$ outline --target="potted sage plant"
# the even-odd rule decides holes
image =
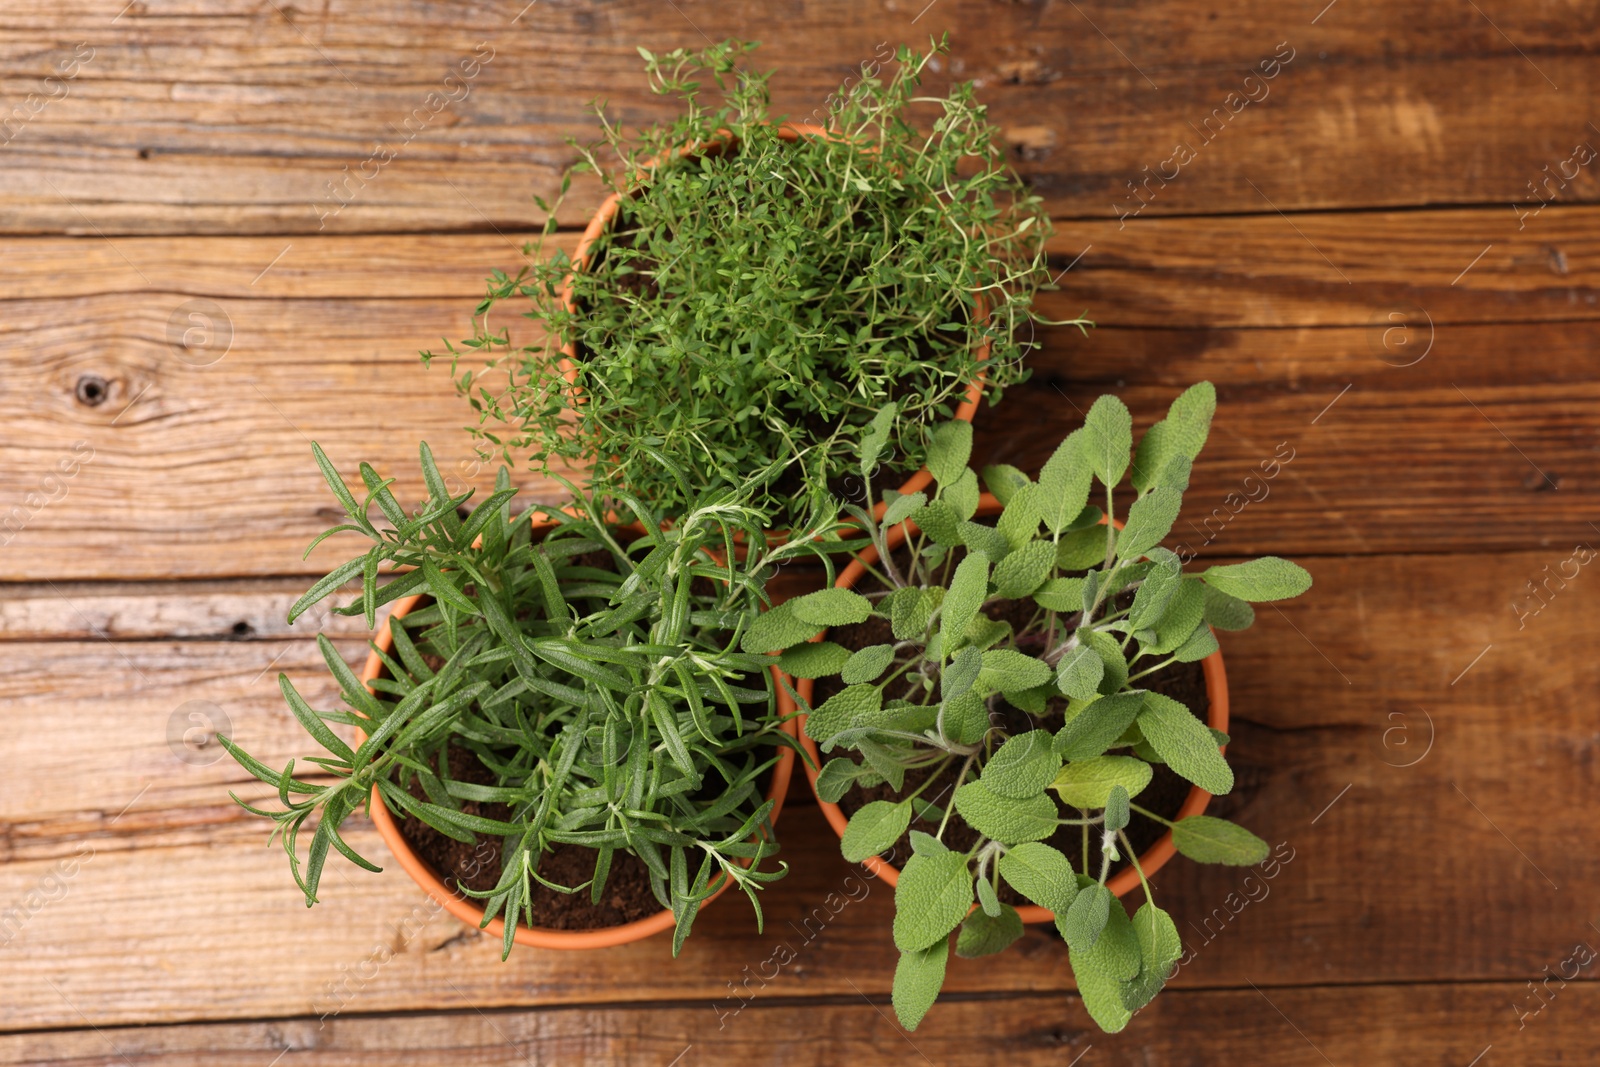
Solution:
[[[1230,792],[1235,780],[1225,757],[1226,689],[1215,629],[1240,630],[1254,619],[1250,602],[1291,598],[1310,588],[1310,576],[1296,564],[1273,556],[1186,573],[1178,555],[1160,546],[1177,517],[1193,461],[1206,441],[1216,398],[1209,382],[1184,392],[1134,449],[1129,412],[1115,397],[1101,397],[1034,479],[1011,467],[986,468],[987,495],[970,467],[971,428],[958,422],[940,426],[928,453],[932,492],[885,493],[883,511],[849,508],[867,543],[831,588],[787,602],[757,619],[742,637],[745,652],[778,654],[801,712],[813,788],[837,830],[846,859],[871,863],[896,886],[894,1007],[903,1026],[916,1028],[941,988],[953,931],[957,955],[976,958],[1001,951],[1021,937],[1024,921],[1054,921],[1088,1012],[1106,1031],[1117,1031],[1161,989],[1181,951],[1176,926],[1153,899],[1147,877],[1176,851],[1198,861],[1245,865],[1265,858],[1267,844],[1233,822],[1201,814],[1210,795]],[[1144,902],[1131,916],[1119,898],[1137,886]]]

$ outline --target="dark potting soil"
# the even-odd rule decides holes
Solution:
[[[1172,665],[1142,680],[1146,688],[1180,701],[1204,723],[1210,706],[1201,662]],[[1138,805],[1170,819],[1176,816],[1192,786],[1164,764],[1152,764],[1152,782],[1134,799]],[[876,800],[896,801],[914,791],[934,772],[934,767],[909,770],[899,791],[886,782],[870,787],[853,786],[838,802],[847,817]],[[1064,723],[1065,699],[1051,701],[1042,715],[1034,715],[1001,701],[997,710],[1004,717],[1004,729],[1012,735],[1039,728],[1055,733]],[[888,621],[873,617],[860,624],[837,627],[828,632],[827,639],[852,650],[894,641]],[[1082,827],[1062,826],[1045,842],[1065,854],[1077,870],[1083,870],[1084,842]],[[1163,825],[1136,814],[1125,831],[1137,854],[1142,854],[1167,831]],[[938,819],[924,820],[914,815],[908,829],[882,857],[899,869],[911,854],[909,834],[913,829],[932,834],[938,829]],[[985,607],[985,613],[1018,629],[1030,619],[1035,608],[1027,602],[1013,601]],[[962,852],[974,846],[981,835],[953,815],[942,839],[951,848]],[[954,776],[946,767],[947,783],[935,786],[922,797],[942,808],[949,805]],[[836,676],[816,680],[812,703],[814,707],[844,687]],[[1014,906],[1029,903],[1002,881],[999,899]],[[1095,828],[1090,828],[1090,853],[1098,858]],[[1127,859],[1113,866],[1112,874],[1129,866]],[[847,754],[835,749],[825,760]],[[1030,652],[1025,641],[1019,647]]]
[[[591,930],[621,925],[650,916],[662,910],[651,889],[647,867],[636,856],[620,850],[615,852],[599,905],[591,903],[589,889],[569,894],[552,890],[536,881],[532,883],[533,923],[538,927],[562,930]],[[482,892],[494,888],[502,873],[501,841],[497,838],[477,833],[474,846],[454,840],[414,818],[396,818],[400,831],[416,852],[451,889],[463,886]],[[598,853],[587,847],[557,844],[540,858],[538,875],[554,884],[579,886],[592,878]],[[449,776],[462,782],[494,785],[494,775],[469,748],[452,745],[449,749]],[[507,804],[461,801],[463,813],[504,821],[510,814]],[[420,783],[412,781],[411,794],[425,800]]]

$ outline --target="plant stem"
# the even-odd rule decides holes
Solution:
[[[936,839],[942,840],[942,835],[954,810],[953,789],[952,794],[952,802],[946,806],[946,810],[935,835]],[[963,783],[966,775],[977,754],[975,752],[968,756],[959,773],[954,788],[958,790]]]
[[[1130,804],[1130,809],[1151,819],[1169,827],[1175,826],[1175,823],[1165,818],[1136,805]]]
[[[1148,882],[1137,855],[1124,831],[1118,830],[1117,834],[1123,846],[1127,851],[1131,862],[1138,875],[1147,903],[1153,904],[1153,896]]]

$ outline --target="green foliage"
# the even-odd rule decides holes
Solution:
[[[942,852],[917,852],[908,859],[900,874],[896,887],[896,913],[893,929],[895,945],[903,952],[924,948],[946,936],[965,917],[973,899],[972,881],[965,856],[957,852],[946,850]]]
[[[998,905],[999,915],[991,916],[982,910],[971,912],[961,925],[956,944],[956,954],[963,958],[977,958],[1002,951],[1023,936],[1024,926],[1015,908],[1002,903]],[[989,885],[980,880],[979,885]]]
[[[731,881],[757,905],[755,890],[784,872],[759,867],[777,851],[760,782],[786,743],[766,657],[738,650],[739,638],[759,620],[763,585],[776,566],[805,549],[804,539],[737,557],[728,550],[736,534],[764,546],[765,515],[721,498],[701,498],[669,530],[636,502],[580,499],[573,512],[543,514],[548,527],[535,529],[536,510],[511,517],[509,475],[502,469],[496,491],[462,518],[470,493],[451,498],[425,444],[420,453],[430,499],[407,515],[371,467],[361,466],[367,496],[359,504],[319,447],[315,456],[347,519],[332,532],[360,533],[372,547],[312,586],[290,611],[293,618],[357,578],[361,591],[337,613],[373,618],[376,608],[411,593],[430,593],[433,602],[392,622],[384,676],[363,687],[327,638],[318,639],[346,708],[314,711],[283,675],[279,681],[293,714],[326,755],[310,759],[312,776],[265,766],[227,737],[222,743],[248,772],[279,790],[280,810],[247,809],[273,820],[308,905],[315,903],[329,849],[375,871],[341,836],[340,827],[377,789],[396,818],[415,819],[458,841],[492,840],[502,859],[502,878],[483,898],[486,922],[505,916],[507,953],[518,921],[537,925],[532,883],[600,900],[615,852],[629,851],[646,864],[657,900],[677,916],[675,952],[704,900]],[[543,857],[558,844],[596,849],[594,875],[576,886],[556,885],[539,873]],[[451,749],[465,749],[494,774],[489,785],[456,780],[448,768]],[[462,811],[466,800],[505,805],[506,817],[496,820]],[[640,525],[625,528],[601,517],[631,509]],[[335,728],[362,730],[367,739],[353,748]],[[315,823],[303,860],[299,834]],[[836,519],[824,512],[814,529],[831,529]]]
[[[885,801],[875,801],[863,807],[849,821],[841,843],[843,855],[852,862],[860,862],[887,850],[908,828],[911,816],[911,806],[909,802],[893,803]]]
[[[908,1030],[915,1030],[936,999],[944,980],[949,950],[948,938],[941,937],[923,949],[903,952],[897,964],[892,987],[892,1003],[901,1022]]]
[[[1209,816],[1197,815],[1180,820],[1172,826],[1173,841],[1179,852],[1199,862],[1217,863],[1238,866],[1249,866],[1262,862],[1270,851],[1267,843],[1244,828],[1225,820]]]
[[[903,869],[896,897],[895,940],[921,984],[935,969],[919,956],[960,922],[959,956],[988,955],[1014,941],[1002,887],[1054,912],[1086,1005],[1102,1028],[1117,1030],[1159,991],[1176,956],[1172,921],[1147,899],[1135,922],[1106,886],[1115,862],[1139,863],[1124,831],[1133,817],[1170,825],[1179,851],[1202,862],[1259,863],[1266,846],[1245,829],[1209,816],[1173,821],[1137,805],[1159,762],[1210,793],[1227,793],[1234,782],[1218,736],[1190,708],[1145,686],[1151,675],[1216,651],[1212,626],[1240,628],[1254,619],[1248,601],[1284,598],[1306,590],[1310,577],[1292,563],[1272,558],[1184,573],[1182,559],[1160,544],[1175,524],[1192,463],[1209,429],[1216,394],[1204,383],[1183,393],[1134,451],[1131,417],[1120,401],[1103,396],[1034,480],[1014,468],[987,467],[984,480],[1004,501],[998,513],[971,517],[977,475],[956,465],[971,457],[967,430],[937,431],[935,486],[910,516],[919,526],[896,555],[889,551],[888,527],[862,508],[851,511],[879,555],[861,586],[867,617],[889,622],[896,640],[851,654],[784,651],[783,656],[830,657],[835,695],[811,712],[805,730],[825,749],[849,754],[828,762],[818,786],[838,798],[863,774],[889,783],[899,796],[860,808],[850,822],[843,849],[851,860],[878,853],[910,829],[916,852]],[[977,842],[961,853],[943,844],[954,819],[977,833]],[[900,1021],[910,1027],[927,1009],[925,984],[917,986]],[[1053,844],[1083,836],[1081,871]],[[783,628],[795,644],[818,637],[817,629]],[[1119,536],[1114,523],[1119,496],[1128,519]],[[1025,730],[1008,726],[1022,711],[1035,723]],[[1060,715],[1060,726],[1037,728],[1044,714]]]
[[[1050,283],[1044,244],[1051,232],[1048,214],[1006,161],[1003,144],[970,82],[930,99],[919,83],[946,45],[922,54],[901,47],[892,67],[853,80],[826,133],[785,140],[783,118],[771,110],[767,73],[744,67],[755,45],[730,40],[699,50],[644,56],[651,91],[677,103],[678,118],[630,133],[600,109],[600,142],[582,147],[574,173],[593,173],[621,201],[617,216],[582,262],[530,246],[532,262],[513,275],[496,271],[475,313],[473,338],[445,346],[456,385],[480,417],[475,431],[487,451],[528,452],[534,465],[589,464],[595,486],[623,486],[668,515],[681,515],[699,490],[750,488],[780,528],[799,524],[808,498],[856,467],[870,473],[881,459],[903,470],[965,468],[960,429],[933,443],[926,430],[949,413],[981,373],[991,399],[1025,376],[1021,361],[1034,344],[1023,322],[1044,322],[1031,309],[1036,292]],[[510,301],[542,328],[530,344],[493,315]],[[854,440],[887,406],[896,422],[857,454]],[[570,386],[558,360],[565,345],[576,351]]]
[[[1121,787],[1129,798],[1136,796],[1152,781],[1152,767],[1144,761],[1130,756],[1105,755],[1073,761],[1064,766],[1050,784],[1065,805],[1082,809],[1103,809],[1107,806],[1113,787]]]

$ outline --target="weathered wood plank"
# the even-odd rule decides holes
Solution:
[[[458,1002],[448,1013],[340,1018],[321,1028],[316,1018],[17,1034],[0,1037],[0,1063],[117,1067],[130,1061],[162,1067],[266,1067],[275,1056],[324,1067],[398,1067],[455,1062],[482,1064],[652,1063],[829,1064],[924,1062],[954,1067],[995,1063],[998,1049],[1007,1064],[1204,1067],[1249,1062],[1285,1067],[1367,1064],[1517,1063],[1529,1067],[1578,1063],[1600,1042],[1600,996],[1591,983],[1553,980],[1536,995],[1522,981],[1475,985],[1393,985],[1212,991],[1168,990],[1118,1035],[1104,1035],[1089,1025],[1074,995],[1052,994],[953,1000],[938,1004],[914,1033],[906,1035],[890,1022],[882,996],[756,1007],[718,1029],[704,1007],[534,1009],[476,1012]],[[1572,957],[1573,944],[1552,945],[1552,966]],[[1573,941],[1595,940],[1590,932],[1573,934]]]
[[[231,805],[225,791],[262,796],[227,759],[183,758],[167,743],[172,714],[193,699],[220,706],[245,747],[276,766],[309,750],[271,680],[284,669],[316,706],[334,699],[310,642],[157,641],[10,643],[12,697],[0,710],[0,730],[13,739],[0,789],[7,863],[0,864],[0,912],[19,907],[27,919],[0,953],[0,1029],[78,1026],[45,977],[94,1008],[96,1024],[316,1014],[312,999],[333,996],[364,1012],[540,1004],[686,999],[732,1006],[729,982],[766,1002],[788,996],[884,994],[892,972],[889,894],[853,875],[815,809],[796,804],[782,818],[793,873],[767,892],[768,932],[758,939],[740,902],[723,901],[703,919],[665,986],[656,980],[669,946],[657,940],[590,957],[520,951],[501,965],[497,947],[428,910],[425,897],[395,868],[375,877],[337,863],[329,869],[324,903],[307,912],[262,824]],[[1177,860],[1154,879],[1159,899],[1174,914],[1192,955],[1175,982],[1184,987],[1506,979],[1537,974],[1600,908],[1600,859],[1590,831],[1556,815],[1589,790],[1595,745],[1586,702],[1600,684],[1587,573],[1564,549],[1486,557],[1423,556],[1312,560],[1313,592],[1224,641],[1233,696],[1232,757],[1241,786],[1219,806],[1282,848],[1270,872],[1207,868]],[[1069,986],[1055,936],[1036,930],[1000,969],[955,964],[952,991],[1059,990]],[[385,951],[392,956],[344,998],[344,972]],[[1577,570],[1564,589],[1553,578],[1537,615],[1524,583]],[[797,959],[766,982],[760,968],[786,944]],[[384,863],[384,850],[370,830],[356,828],[352,843]],[[260,960],[293,945],[293,968],[262,968]]]
[[[465,10],[397,1],[302,6],[220,0],[179,5],[27,2],[7,9],[0,81],[14,118],[0,167],[0,216],[9,232],[285,232],[526,228],[537,213],[529,194],[549,195],[572,155],[565,138],[592,136],[588,101],[606,96],[625,124],[663,118],[664,103],[645,92],[635,45],[664,50],[734,35],[764,37],[778,108],[799,116],[827,113],[829,92],[895,43],[951,32],[953,55],[931,82],[975,78],[1019,165],[1058,215],[1113,217],[1137,203],[1127,186],[1160,169],[1175,177],[1154,190],[1146,214],[1336,207],[1515,201],[1592,136],[1585,101],[1594,97],[1594,5],[1547,1],[1471,13],[1441,2],[1401,10],[1347,5],[1312,21],[1266,0],[1237,5],[1213,21],[1177,0],[1137,8],[1095,1],[1061,13],[1048,5],[946,0],[936,6],[815,0],[787,5],[778,19],[708,2],[607,4],[604,8],[476,3]],[[1593,200],[1598,188],[1591,168],[1568,166],[1577,175],[1552,195]],[[594,202],[591,185],[571,200],[570,222]],[[1271,81],[1246,78],[1277,55]],[[1177,143],[1189,143],[1194,159],[1173,163]]]
[[[325,604],[307,611],[292,625],[287,622],[288,609],[305,591],[309,583],[302,579],[260,579],[247,581],[115,583],[54,582],[10,585],[0,601],[0,641],[123,640],[163,639],[200,640],[280,639],[295,636],[308,638],[319,632],[365,639],[365,620],[333,614]]]
[[[1584,319],[1600,313],[1600,207],[1559,205],[1521,223],[1511,211],[1493,208],[1310,213],[1288,220],[1274,213],[1168,218],[1062,221],[1050,246],[1062,293],[1045,295],[1043,310],[1052,317],[1073,317],[1084,310],[1101,325],[1179,327],[1394,326],[1388,311],[1411,308],[1413,325]],[[453,312],[423,329],[421,345],[464,329],[491,269],[514,270],[524,261],[519,248],[532,232],[512,230],[505,235],[438,234],[209,238],[10,238],[0,265],[0,296],[7,300],[60,299],[135,293],[168,313],[189,297],[213,298],[232,314],[243,300],[452,298]],[[562,232],[550,246],[571,251],[577,235]]]
[[[1251,215],[1063,222],[1051,247],[1060,275],[1061,294],[1045,298],[1054,317],[1069,318],[1084,312],[1101,324],[1176,327],[1362,326],[1371,328],[1390,363],[1403,366],[1416,357],[1420,348],[1405,349],[1402,326],[1416,333],[1457,323],[1502,323],[1593,318],[1600,300],[1600,216],[1593,208],[1550,208],[1520,223],[1513,211],[1498,208],[1305,214],[1291,220],[1274,212]]]
[[[1593,514],[1595,387],[1587,368],[1596,338],[1592,320],[1600,210],[1580,209],[1559,217],[1576,242],[1563,254],[1575,288],[1547,291],[1548,261],[1531,241],[1491,250],[1461,283],[1482,288],[1459,298],[1442,273],[1459,258],[1449,212],[1387,216],[1366,227],[1340,215],[1301,219],[1300,229],[1341,256],[1367,295],[1315,278],[1328,267],[1282,220],[1160,220],[1089,231],[1091,250],[1045,303],[1048,315],[1072,315],[1087,306],[1103,325],[1086,340],[1062,329],[1043,331],[1035,383],[979,420],[993,455],[1033,464],[1078,418],[1072,405],[1106,387],[1125,393],[1142,423],[1158,417],[1174,390],[1201,376],[1218,381],[1224,400],[1213,441],[1196,472],[1192,497],[1207,515],[1285,440],[1306,457],[1282,482],[1271,542],[1279,552],[1392,551],[1506,547],[1583,534]],[[314,438],[347,468],[363,457],[399,479],[402,496],[419,495],[414,441],[425,437],[459,486],[482,485],[488,476],[459,427],[471,417],[439,367],[423,370],[414,351],[463,332],[486,271],[516,258],[501,240],[396,237],[280,240],[28,240],[0,262],[0,291],[23,294],[8,303],[0,351],[13,369],[0,413],[12,431],[0,445],[0,577],[7,580],[205,577],[307,573],[337,560],[336,542],[303,564],[302,547],[337,517],[307,453]],[[1384,266],[1381,233],[1389,223],[1409,225],[1416,263],[1431,262],[1422,318],[1399,294],[1400,268]],[[168,338],[191,326],[190,313],[215,319],[214,347],[181,351]],[[1519,327],[1483,323],[1485,306],[1553,321]],[[1236,231],[1244,251],[1208,273],[1199,266],[1208,248],[1227,249]],[[525,477],[531,499],[559,500],[559,485]],[[1074,233],[1056,240],[1063,268],[1081,250]],[[1537,369],[1507,362],[1507,351],[1540,351]],[[1313,427],[1310,421],[1349,384],[1353,390]],[[1533,493],[1545,481],[1533,468],[1549,473],[1562,492]],[[1213,323],[1294,329],[1212,329]],[[1232,307],[1223,292],[1255,293]]]

